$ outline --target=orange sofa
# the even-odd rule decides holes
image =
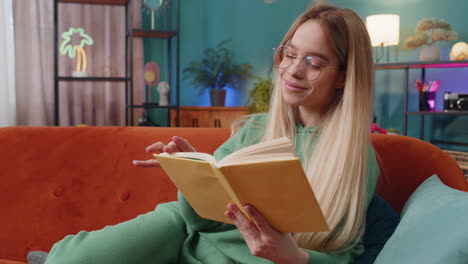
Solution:
[[[0,264],[26,263],[27,253],[34,250],[49,251],[52,245],[66,235],[76,233],[82,230],[95,230],[130,219],[154,209],[158,203],[176,200],[176,189],[161,169],[145,169],[134,167],[131,163],[133,159],[148,159],[152,156],[145,152],[145,147],[156,141],[169,141],[172,135],[178,135],[189,139],[198,151],[211,153],[229,137],[231,130],[219,128],[160,128],[138,127],[13,127],[0,129],[0,178],[2,182],[0,189]],[[468,192],[468,185],[464,176],[455,161],[442,151],[428,143],[408,137],[372,134],[372,141],[379,156],[379,163],[383,171],[376,191],[399,213],[410,195],[418,185],[431,175],[437,173],[445,185]]]

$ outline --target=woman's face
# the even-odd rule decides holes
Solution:
[[[282,88],[282,95],[286,103],[299,107],[299,110],[314,111],[312,112],[323,113],[336,95],[337,89],[343,88],[344,82],[345,74],[339,71],[338,60],[331,47],[319,23],[314,20],[309,20],[298,27],[290,42],[287,46],[287,54],[283,54],[283,60],[287,59],[293,59],[292,63],[286,68],[279,67],[279,72]],[[314,71],[320,73],[314,81]],[[302,60],[305,56],[307,60]],[[322,65],[314,65],[318,63]]]

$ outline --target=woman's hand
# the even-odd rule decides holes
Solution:
[[[170,142],[167,145],[162,142],[157,142],[151,145],[146,148],[146,152],[151,153],[158,153],[165,152],[169,153],[176,152],[196,152],[195,148],[185,139],[177,136],[174,136]],[[133,165],[144,168],[160,168],[159,163],[154,158],[149,160],[133,160]]]
[[[273,228],[262,214],[252,206],[248,205],[243,208],[249,213],[252,222],[243,214],[235,204],[230,203],[227,207],[229,209],[225,213],[226,216],[232,220],[241,233],[249,248],[252,254],[272,261],[277,264],[284,264],[288,263],[301,264],[306,264],[309,259],[309,254],[298,247],[291,234],[287,233],[281,233]]]

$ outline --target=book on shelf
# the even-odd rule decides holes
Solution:
[[[231,220],[224,215],[228,203],[235,203],[244,214],[250,219],[249,214],[242,208],[249,203],[260,211],[274,228],[282,232],[322,232],[330,230],[298,157],[296,156],[292,142],[288,138],[284,137],[249,146],[230,154],[218,161],[210,154],[195,152],[182,152],[154,154],[155,158],[197,213],[204,218],[231,224]]]

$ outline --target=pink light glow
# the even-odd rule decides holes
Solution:
[[[429,107],[429,111],[433,111],[435,108],[435,99],[431,99],[427,100],[427,102]]]

